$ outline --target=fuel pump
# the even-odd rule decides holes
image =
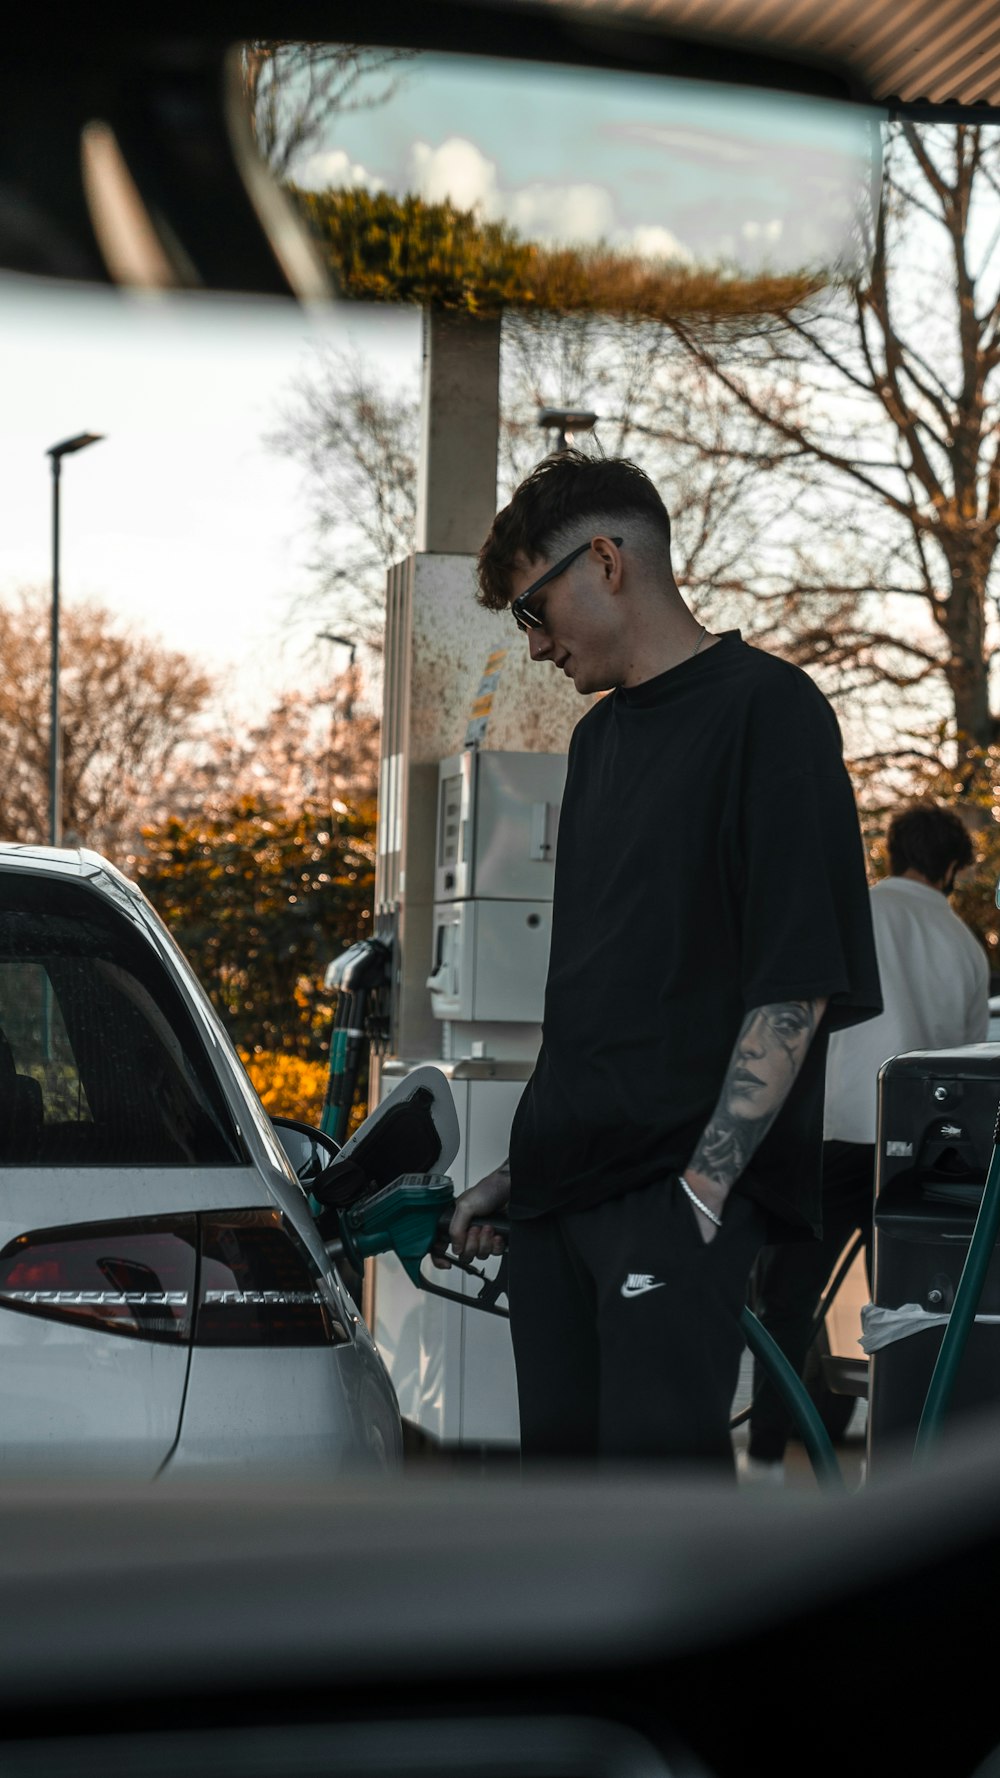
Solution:
[[[340,1144],[345,1141],[365,1040],[376,1036],[376,1018],[369,1009],[376,1006],[390,979],[391,949],[386,941],[374,937],[357,941],[328,966],[325,976],[325,987],[336,992],[337,998],[330,1044],[329,1070],[320,1128]]]
[[[550,940],[556,837],[566,766],[565,755],[471,747],[445,755],[436,767],[429,940],[421,983],[432,1022],[432,1055],[450,1086],[462,1137],[450,1174],[460,1192],[504,1160],[511,1122],[538,1053]],[[458,1295],[431,1282],[416,1299],[406,1265],[391,1248],[373,1260],[374,1333],[397,1388],[404,1416],[442,1444],[514,1448],[519,1436],[515,1377],[508,1329],[498,1317],[462,1315],[458,1306],[482,1290],[481,1281],[455,1273]],[[383,1091],[408,1074],[411,1064],[389,1057],[380,1069]]]

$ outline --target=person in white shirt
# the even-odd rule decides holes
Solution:
[[[800,1375],[806,1358],[809,1332],[823,1290],[846,1243],[857,1229],[864,1231],[870,1278],[878,1070],[888,1058],[913,1050],[935,1050],[984,1040],[988,1029],[989,963],[982,946],[948,904],[957,874],[974,860],[968,829],[955,811],[922,801],[896,812],[887,835],[891,875],[870,890],[871,908],[884,1008],[879,1016],[831,1038],[827,1055],[823,1163],[823,1236],[819,1242],[766,1249],[759,1264],[757,1313]],[[758,1372],[747,1451],[740,1469],[747,1478],[780,1481],[790,1422],[777,1394]]]

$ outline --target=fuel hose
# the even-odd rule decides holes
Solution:
[[[828,1432],[802,1380],[783,1352],[752,1311],[746,1306],[740,1318],[740,1325],[748,1348],[761,1365],[795,1423],[820,1486],[836,1491],[846,1491],[846,1485]]]

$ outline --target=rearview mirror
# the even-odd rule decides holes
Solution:
[[[325,1133],[309,1125],[290,1119],[275,1117],[270,1121],[300,1184],[306,1192],[311,1192],[326,1170],[337,1161],[340,1151],[337,1143]]]
[[[306,215],[312,237],[341,294],[366,301],[429,302],[480,313],[505,307],[660,316],[678,311],[738,309],[740,281],[791,280],[785,298],[798,300],[835,268],[859,273],[871,252],[881,170],[880,111],[834,98],[756,91],[616,68],[556,66],[498,57],[373,48],[353,44],[284,43],[245,51],[245,101],[259,154]]]

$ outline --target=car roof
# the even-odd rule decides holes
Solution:
[[[123,895],[127,898],[131,910],[149,916],[149,906],[140,889],[108,859],[88,848],[60,848],[40,845],[0,842],[0,871],[28,875],[79,881],[91,889],[103,893],[121,907]]]

